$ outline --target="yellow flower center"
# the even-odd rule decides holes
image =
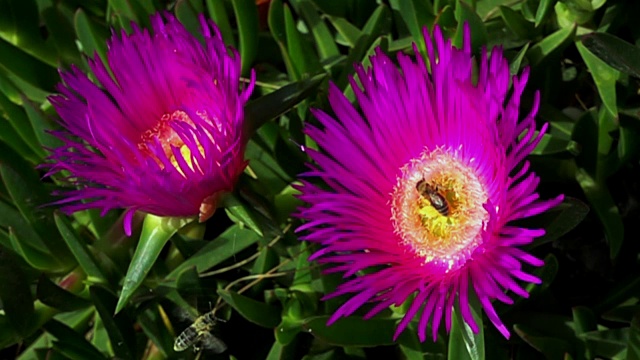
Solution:
[[[195,172],[194,163],[194,159],[191,148],[185,144],[178,134],[171,126],[172,123],[179,122],[184,122],[191,126],[195,127],[194,122],[186,112],[179,110],[169,114],[164,114],[153,128],[146,131],[141,135],[141,140],[138,144],[138,148],[144,153],[153,158],[160,167],[164,168],[165,164],[159,157],[150,150],[150,146],[155,146],[156,140],[160,143],[163,151],[175,169],[186,179],[188,178],[181,166],[179,161],[184,161],[191,170]],[[199,220],[202,222],[211,217],[215,211],[217,202],[220,197],[221,193],[215,193],[203,199],[199,209]],[[209,123],[213,123],[205,112],[197,111],[196,115]],[[200,155],[205,156],[203,146],[198,144]],[[172,149],[174,147],[179,149],[178,155],[181,159],[177,158]],[[212,135],[208,134],[209,140],[214,141]],[[220,166],[219,159],[214,159],[217,165]],[[216,145],[220,151],[220,146]]]
[[[192,170],[194,170],[193,166],[191,150],[184,142],[177,133],[171,126],[171,122],[184,122],[192,126],[196,126],[193,121],[186,112],[179,110],[169,114],[164,114],[154,128],[148,130],[141,135],[141,141],[138,145],[138,148],[147,154],[155,158],[156,162],[162,167],[164,167],[162,161],[155,156],[149,149],[149,144],[155,143],[155,139],[159,140],[165,154],[175,168],[186,178],[186,176],[180,167],[172,148],[175,147],[179,149],[180,155]],[[206,113],[197,112],[198,116],[207,120]],[[204,149],[199,145],[200,154],[204,156]]]
[[[460,160],[459,151],[437,149],[433,151],[426,150],[417,158],[413,159],[401,169],[402,175],[398,178],[392,197],[392,219],[396,233],[400,235],[404,244],[413,249],[417,255],[423,258],[425,263],[433,264],[447,272],[460,267],[482,241],[482,231],[489,219],[489,215],[483,206],[487,201],[487,193],[470,165]]]

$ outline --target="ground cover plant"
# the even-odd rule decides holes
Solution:
[[[640,3],[621,0],[96,0],[0,0],[0,359],[640,359],[640,233],[639,229],[640,129]]]

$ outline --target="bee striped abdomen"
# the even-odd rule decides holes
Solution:
[[[437,186],[432,186],[424,179],[423,179],[416,183],[416,189],[420,195],[429,201],[432,207],[438,211],[441,215],[445,216],[449,216],[449,205],[447,201],[443,195],[439,191]]]
[[[174,343],[174,350],[179,352],[185,350],[194,344],[198,336],[198,332],[192,324],[182,332],[176,339]]]

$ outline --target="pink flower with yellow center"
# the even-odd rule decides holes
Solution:
[[[308,204],[298,214],[307,221],[298,231],[306,230],[304,240],[321,244],[321,248],[311,258],[334,266],[327,271],[343,273],[347,280],[326,298],[347,294],[353,295],[330,318],[329,323],[353,313],[365,304],[373,305],[364,317],[369,318],[392,305],[401,306],[411,295],[415,295],[395,334],[396,339],[420,310],[418,333],[421,341],[425,341],[427,324],[431,323],[434,342],[443,317],[448,332],[451,328],[453,303],[459,301],[462,318],[476,333],[479,329],[470,312],[469,291],[474,291],[489,319],[505,337],[510,333],[492,306],[493,299],[509,304],[513,302],[506,291],[525,297],[529,295],[517,281],[540,283],[539,279],[525,272],[523,264],[541,266],[544,262],[518,248],[544,234],[544,230],[522,228],[511,223],[516,220],[538,214],[561,203],[563,196],[543,202],[535,191],[539,181],[524,159],[534,148],[547,128],[546,124],[537,133],[535,119],[540,97],[536,92],[533,108],[522,120],[519,112],[521,96],[528,78],[528,70],[511,78],[508,64],[500,48],[494,48],[490,57],[484,50],[479,63],[479,75],[475,78],[468,26],[465,30],[463,49],[455,49],[436,26],[433,40],[425,31],[428,64],[419,56],[414,59],[401,53],[397,57],[399,68],[379,49],[371,59],[371,68],[355,67],[361,86],[352,78],[351,84],[363,115],[356,110],[338,88],[331,85],[328,98],[338,120],[319,110],[313,111],[322,127],[307,126],[306,132],[318,144],[320,151],[309,150],[310,157],[317,164],[304,176],[321,179],[326,185],[303,181],[300,198]]]
[[[240,60],[236,51],[225,46],[216,25],[201,18],[203,45],[170,14],[152,16],[152,31],[142,30],[135,26],[131,35],[115,35],[108,44],[107,59],[109,70],[97,55],[88,62],[101,87],[90,81],[88,77],[75,67],[61,74],[64,84],[58,85],[59,95],[51,96],[50,100],[60,116],[64,129],[54,133],[65,144],[51,151],[48,176],[63,171],[68,182],[78,188],[63,193],[64,198],[58,202],[69,213],[90,208],[100,208],[105,212],[114,208],[127,208],[125,228],[130,235],[131,216],[138,210],[160,216],[185,217],[198,215],[201,222],[212,215],[220,195],[231,190],[246,166],[243,156],[246,140],[243,131],[244,106],[254,86],[254,76],[244,90],[240,84]]]

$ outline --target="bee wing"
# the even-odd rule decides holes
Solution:
[[[173,314],[179,321],[184,322],[193,322],[197,317],[195,310],[191,309],[179,308],[177,308],[172,311]]]
[[[215,336],[208,332],[206,332],[201,334],[201,342],[204,348],[211,351],[215,353],[220,353],[224,352],[227,348],[226,344],[221,340]]]

